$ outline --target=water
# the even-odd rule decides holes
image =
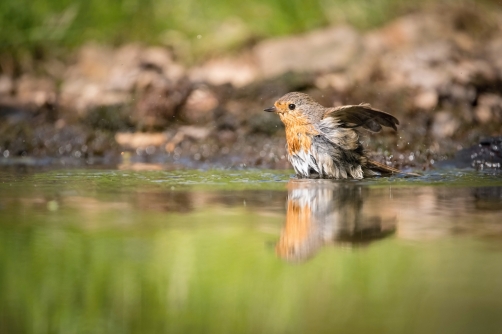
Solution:
[[[3,171],[0,176],[0,333],[197,333],[501,333],[502,326],[502,175],[461,171],[431,172],[420,178],[379,178],[361,181],[291,180],[291,173],[282,171],[171,171],[141,172],[114,170],[57,170],[31,172]]]

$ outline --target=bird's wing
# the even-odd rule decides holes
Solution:
[[[327,117],[334,117],[344,123],[343,127],[350,128],[360,127],[360,126],[373,132],[379,132],[382,128],[382,126],[390,127],[397,131],[398,119],[387,113],[373,108],[368,104],[363,103],[359,105],[347,105],[329,109],[324,115],[323,119]]]

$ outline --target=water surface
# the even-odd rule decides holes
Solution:
[[[502,175],[454,170],[431,172],[419,178],[378,178],[360,181],[295,180],[288,171],[158,171],[96,170],[10,171],[0,172],[0,333],[146,333],[150,332],[277,333],[501,333],[502,326]]]

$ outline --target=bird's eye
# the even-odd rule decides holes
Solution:
[[[296,104],[289,104],[288,106],[289,110],[294,110],[296,106],[294,105]]]

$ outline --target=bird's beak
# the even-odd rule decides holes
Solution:
[[[277,110],[275,106],[274,106],[272,107],[271,107],[264,109],[264,111],[269,112],[276,112],[276,110]]]

